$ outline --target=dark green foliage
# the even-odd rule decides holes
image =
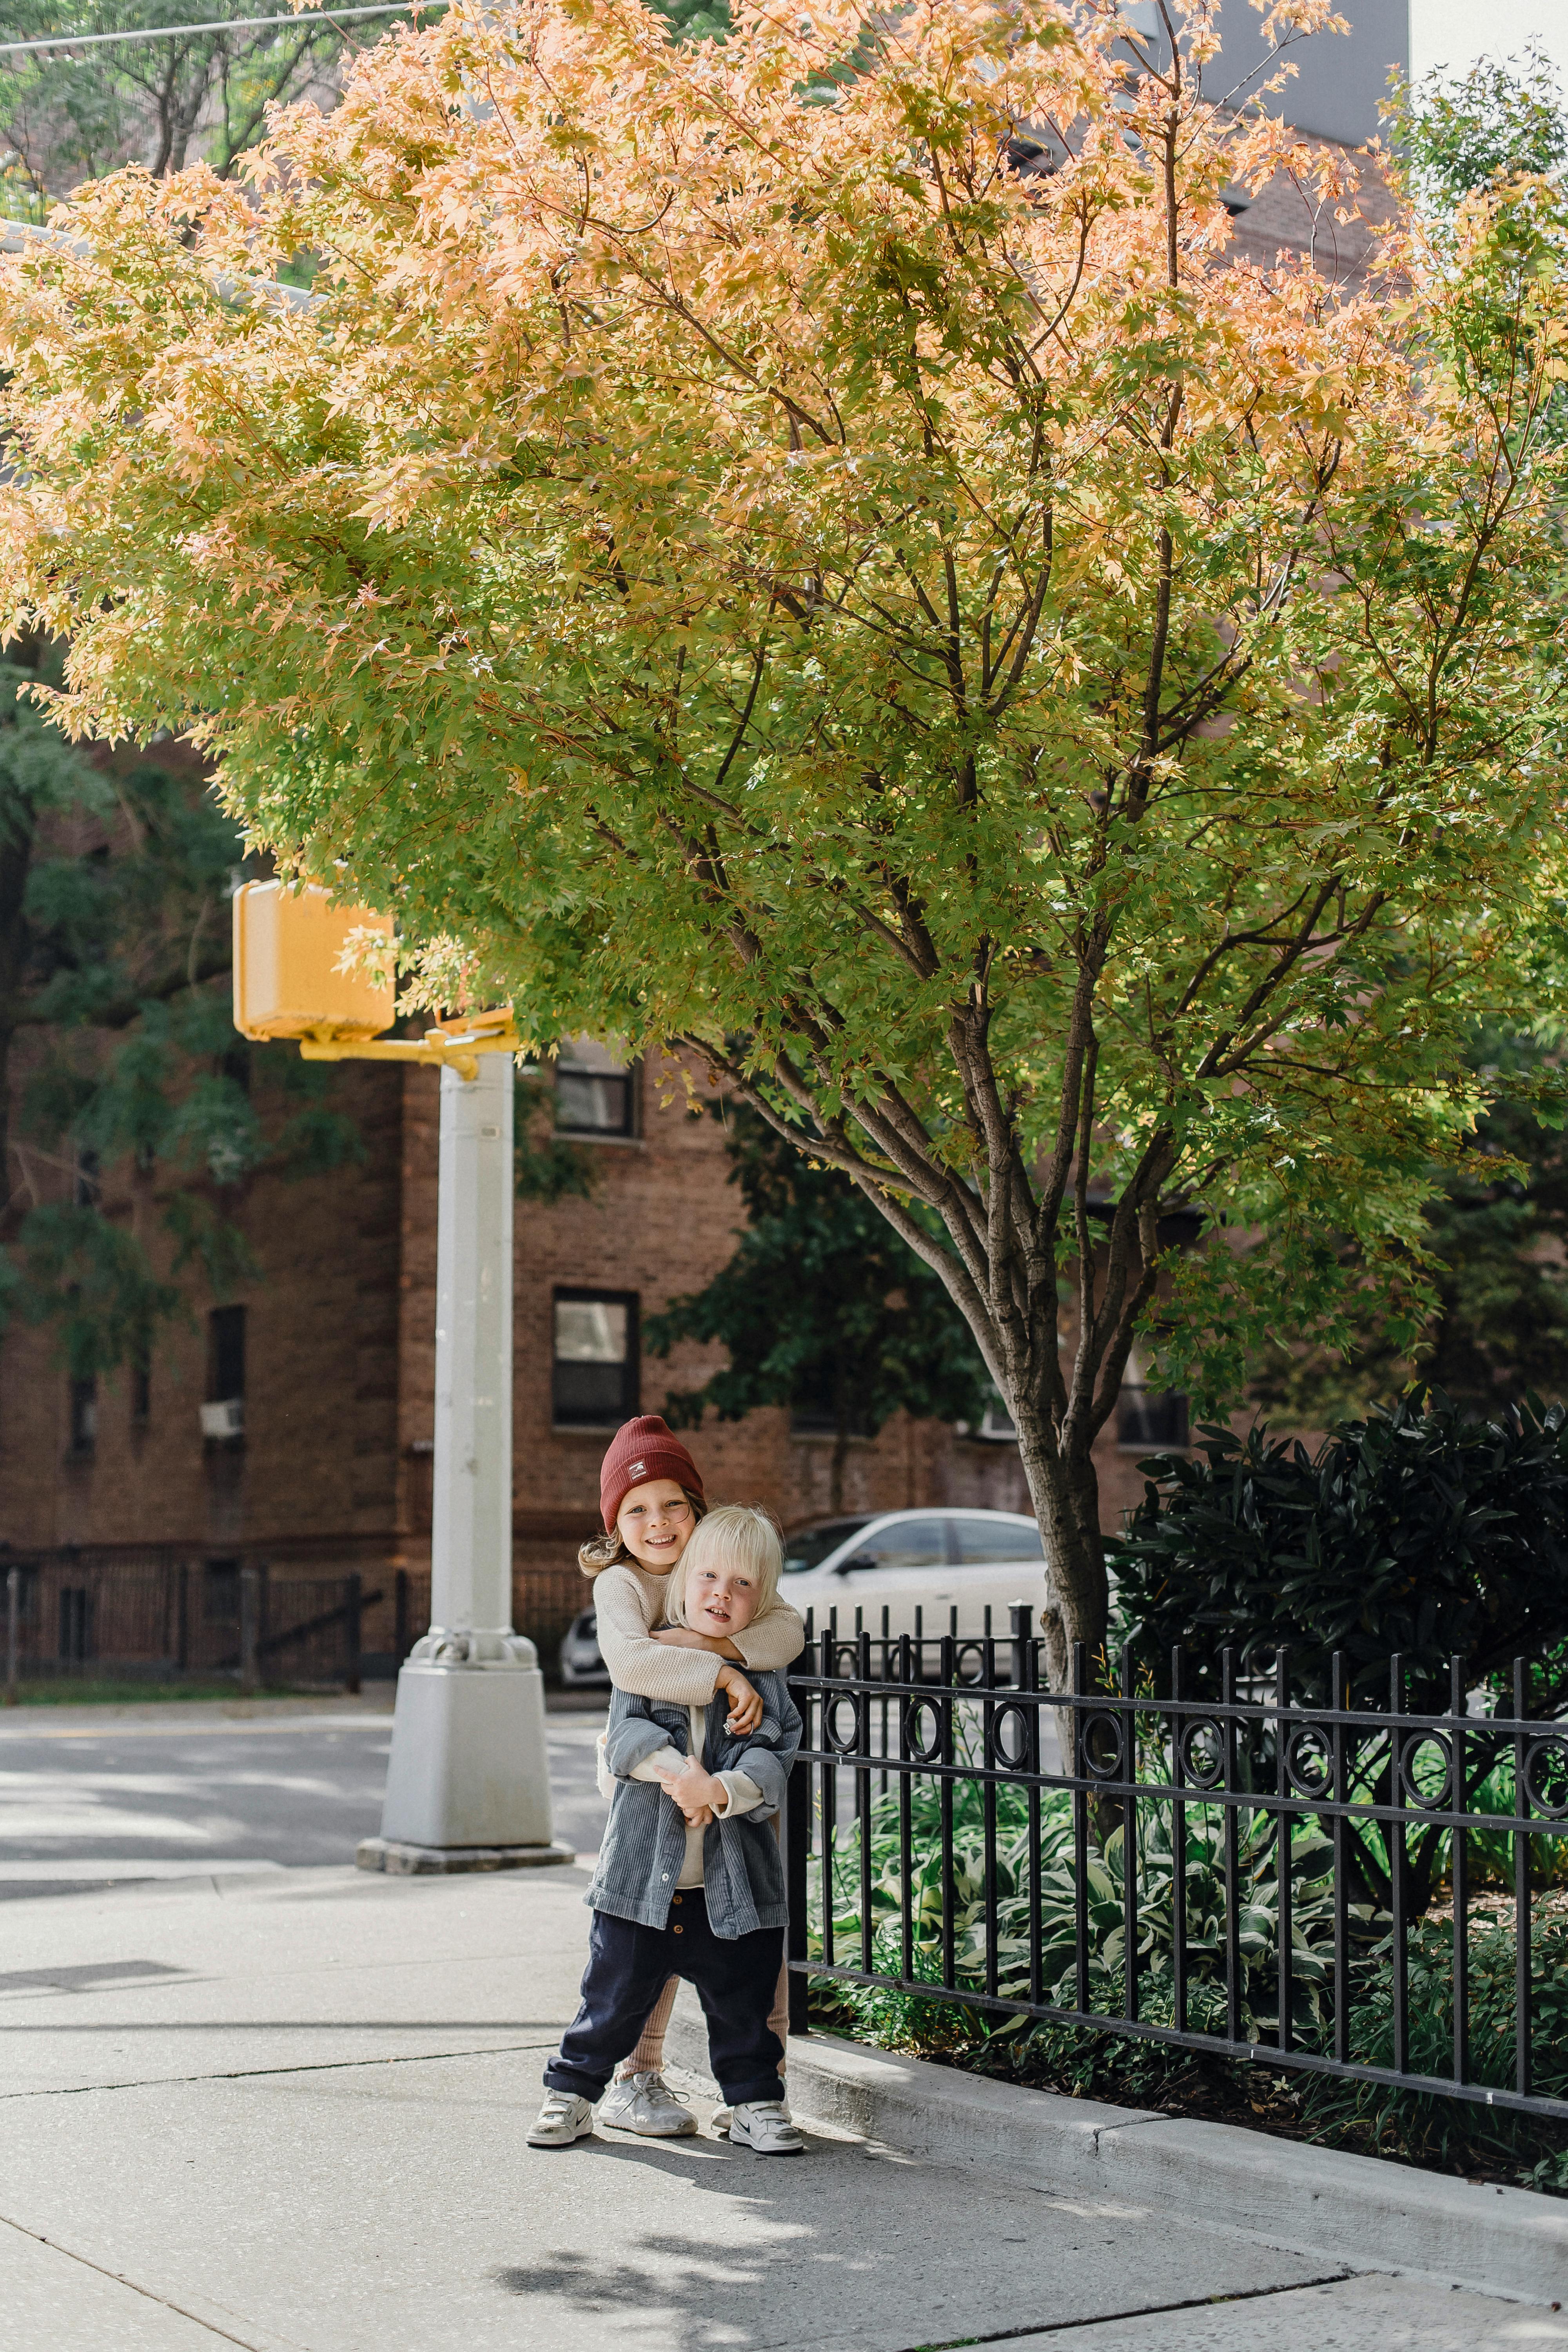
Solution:
[[[673,38],[682,42],[693,42],[710,37],[722,37],[729,30],[731,19],[728,0],[649,0],[649,4],[670,23]]]
[[[1551,1397],[1568,1391],[1568,1144],[1563,1132],[1558,1044],[1530,1036],[1489,1034],[1477,1040],[1473,1061],[1501,1082],[1502,1097],[1479,1122],[1473,1145],[1457,1168],[1434,1171],[1435,1190],[1426,1208],[1421,1276],[1435,1303],[1416,1350],[1422,1377],[1458,1403],[1482,1415],[1536,1392]],[[1300,1425],[1323,1427],[1402,1389],[1414,1370],[1410,1352],[1371,1309],[1371,1292],[1356,1341],[1344,1360],[1321,1348],[1292,1355],[1279,1349],[1250,1385],[1250,1396],[1265,1412]],[[1347,1243],[1342,1262],[1354,1263],[1353,1247]]]
[[[664,1409],[673,1426],[697,1425],[708,1409],[731,1421],[765,1404],[814,1412],[845,1443],[851,1434],[874,1433],[900,1407],[915,1416],[977,1423],[994,1399],[969,1330],[938,1276],[900,1239],[847,1176],[805,1160],[752,1112],[731,1110],[729,1151],[749,1221],[734,1255],[701,1293],[678,1298],[644,1326],[647,1346],[661,1356],[680,1339],[723,1343],[731,1361],[699,1391],[668,1395]]]
[[[1045,1791],[1034,1844],[1025,1790],[1003,1782],[996,1790],[994,1898],[998,1993],[1006,2000],[1030,1997],[1031,1871],[1038,1869],[1042,1998],[1057,2007],[1077,2006],[1077,1867],[1071,1800],[1067,1790]],[[874,1969],[901,1974],[901,1919],[909,1906],[913,1978],[942,1981],[943,1876],[940,1786],[917,1777],[910,1794],[911,1868],[906,1891],[898,1798],[876,1797],[869,1820]],[[1223,1824],[1217,1809],[1191,1805],[1184,1825],[1188,2014],[1196,2030],[1224,2032],[1226,1873]],[[1273,2031],[1277,2022],[1279,1916],[1277,1844],[1272,1818],[1260,1811],[1243,1818],[1238,1843],[1240,2002],[1245,2033],[1255,2039]],[[1151,1798],[1140,1805],[1132,1865],[1138,1893],[1140,2014],[1152,2023],[1174,2023],[1173,1924],[1177,1873],[1170,1806]],[[1313,1821],[1295,1826],[1290,1837],[1292,2014],[1299,2028],[1321,2022],[1321,1995],[1331,1968],[1331,1844]],[[988,1926],[984,1822],[981,1783],[961,1779],[952,1797],[953,1981],[960,1990],[986,1989]],[[1085,1874],[1089,2007],[1109,2016],[1123,2011],[1127,1843],[1119,1826],[1100,1844],[1089,1843]],[[858,1823],[841,1830],[835,1844],[833,1891],[836,1953],[859,1952],[860,1833]],[[809,1950],[822,1952],[821,1880],[814,1873],[808,1899]],[[923,2017],[932,2005],[923,1995],[877,1993],[876,2001],[909,1999]],[[973,1762],[973,1740],[959,1726],[960,1759]]]
[[[1253,2125],[1324,2144],[1568,2193],[1568,2159],[1560,2126],[1446,2098],[1232,2060],[1083,2028],[999,2015],[920,1991],[813,1979],[812,2022],[990,2076],[1083,2096]],[[897,1800],[874,1801],[870,1826],[874,1968],[901,1974],[900,1919],[906,1898],[913,1915],[912,1979],[941,1981],[943,1874],[935,1787],[917,1779],[912,1798],[911,1874],[905,1897]],[[1334,1977],[1327,1840],[1310,1820],[1292,1834],[1294,2032],[1299,2049],[1331,2052]],[[1239,1874],[1243,2034],[1265,2042],[1277,2028],[1278,1882],[1269,1819],[1261,1812],[1244,1817]],[[1226,2006],[1221,1935],[1225,1885],[1213,1809],[1187,1808],[1188,2030],[1223,2035]],[[1479,1914],[1469,1923],[1471,2079],[1508,2088],[1515,2079],[1515,1947],[1510,1923]],[[1171,1952],[1170,1808],[1151,1797],[1141,1803],[1136,1864],[1140,1928],[1139,2015],[1146,2024],[1176,2023]],[[1038,1857],[1045,2000],[1076,2005],[1074,1864],[1068,1799],[1049,1791],[1042,1801]],[[1532,1930],[1531,2034],[1535,2088],[1548,2097],[1568,2096],[1568,1916],[1554,1897]],[[1410,2070],[1441,2077],[1452,2072],[1452,1923],[1434,1917],[1408,1935]],[[995,1798],[999,1991],[1026,2000],[1029,1836],[1025,1792],[1002,1783]],[[952,1793],[955,1985],[981,1992],[986,1980],[984,1832],[979,1784],[960,1780]],[[1393,2067],[1393,1976],[1386,1914],[1357,1920],[1350,1971],[1350,2057],[1357,2064]],[[1123,2007],[1123,1843],[1120,1831],[1088,1853],[1090,2007],[1110,2017]],[[840,1830],[833,1881],[837,1958],[859,1965],[859,1831]],[[813,1872],[809,1950],[821,1955],[820,1874]]]
[[[1105,2031],[994,2018],[973,2008],[813,1979],[809,2016],[814,2026],[998,2079],[1060,2094],[1242,2126],[1445,2173],[1504,2181],[1568,2195],[1568,2153],[1560,2125],[1475,2104],[1269,2066],[1267,2058],[1247,2064]],[[1451,2067],[1451,2019],[1439,1953],[1426,1927],[1412,1937],[1412,2063]],[[1512,2032],[1512,1940],[1501,1930],[1479,1937],[1483,1962],[1473,2010],[1475,2047],[1504,2046]],[[1382,1964],[1352,2035],[1355,2062],[1388,2065],[1389,1971]],[[1559,1927],[1553,1946],[1538,1937],[1534,1995],[1558,2017],[1568,2003],[1568,1956]],[[1544,2064],[1540,2087],[1563,2096],[1563,2068],[1542,2034],[1535,2044]],[[1430,2018],[1417,2015],[1417,2000],[1432,1992],[1439,2000]],[[1168,2023],[1157,1990],[1145,2020]],[[1195,2002],[1193,2020],[1201,2032],[1208,2022]]]
[[[1256,1426],[1244,1438],[1210,1427],[1192,1457],[1158,1456],[1144,1465],[1152,1477],[1124,1534],[1109,1546],[1122,1633],[1159,1677],[1174,1643],[1186,1646],[1194,1691],[1215,1688],[1220,1650],[1234,1645],[1241,1671],[1266,1671],[1280,1645],[1288,1646],[1292,1693],[1310,1701],[1328,1698],[1331,1654],[1342,1652],[1359,1704],[1386,1705],[1390,1655],[1404,1656],[1413,1706],[1447,1707],[1450,1655],[1465,1659],[1467,1685],[1506,1677],[1516,1656],[1555,1662],[1534,1680],[1533,1708],[1547,1714],[1568,1695],[1562,1649],[1568,1637],[1568,1436],[1563,1408],[1530,1402],[1478,1422],[1438,1391],[1415,1391],[1388,1410],[1343,1426],[1313,1454]]]
[[[1388,2139],[1440,2154],[1458,2129],[1472,2137],[1482,2118],[1456,2116],[1452,2101],[1391,2091],[1380,2084],[1348,2084],[1313,2077],[1300,2091],[1301,2112],[1310,2124],[1321,2116],[1346,2126],[1364,2126],[1368,2146],[1381,2149]],[[1471,1921],[1468,1937],[1472,2080],[1510,2089],[1515,2080],[1516,1943],[1510,1925],[1484,1917]],[[1413,1931],[1409,1940],[1409,2071],[1442,2077],[1453,2071],[1452,1921],[1426,1920]],[[1543,2097],[1568,2098],[1568,1920],[1559,1912],[1531,1933],[1531,2008],[1533,2089]],[[1394,2066],[1393,1971],[1383,1962],[1360,1969],[1350,2036],[1352,2061],[1385,2069]],[[1498,2118],[1501,2147],[1511,2145],[1510,2119]],[[1568,2189],[1568,2176],[1539,2184]]]
[[[145,1356],[158,1328],[186,1312],[191,1280],[221,1297],[259,1271],[233,1213],[244,1182],[262,1168],[301,1176],[327,1171],[360,1151],[355,1130],[331,1104],[331,1075],[286,1046],[249,1046],[233,1029],[229,984],[229,891],[244,854],[240,837],[187,761],[97,763],[69,746],[25,697],[28,679],[58,675],[58,654],[36,642],[16,646],[0,665],[0,1318],[53,1323],[72,1373],[82,1377]],[[119,1170],[135,1203],[129,1220],[102,1213],[102,1181]],[[17,1041],[26,1040],[26,1084],[16,1082]]]

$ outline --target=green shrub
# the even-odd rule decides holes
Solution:
[[[1243,1815],[1238,1832],[1240,1994],[1244,2032],[1270,2033],[1278,2021],[1279,1895],[1277,1839],[1273,1818],[1261,1811]],[[1038,1840],[1042,1999],[1054,2006],[1077,2007],[1077,1874],[1070,1796],[1049,1790],[1041,1799]],[[1135,1857],[1141,2000],[1149,2017],[1173,1999],[1174,1854],[1171,1805],[1147,1798],[1138,1807]],[[1223,2013],[1225,1892],[1222,1819],[1218,1808],[1186,1807],[1186,1967],[1194,2027],[1208,2030],[1205,1987],[1217,1982]],[[1331,1843],[1310,1821],[1294,1826],[1290,1840],[1293,2016],[1298,2025],[1320,2018],[1332,1947]],[[999,1992],[1003,1998],[1029,1998],[1030,1834],[1026,1791],[1003,1783],[996,1791],[996,1916]],[[1120,1827],[1101,1844],[1089,1841],[1085,1864],[1090,2004],[1107,2015],[1119,2012],[1123,2000],[1126,1842]],[[960,1989],[985,1990],[986,1946],[983,1798],[979,1783],[960,1781],[953,1790],[954,1983]],[[944,1917],[938,1784],[918,1778],[912,1782],[910,1903],[913,1977],[939,1980]],[[874,1962],[879,1972],[901,1975],[903,1895],[898,1799],[892,1794],[875,1801],[870,1816],[871,1909]],[[834,1852],[833,1922],[837,1956],[858,1955],[860,1931],[860,1835],[858,1823],[841,1832]],[[821,1875],[812,1874],[807,1949],[822,1953]],[[1364,1911],[1360,1924],[1369,1935],[1376,1922]]]
[[[1317,2141],[1455,2171],[1486,2171],[1568,2195],[1568,2136],[1560,2126],[1471,2103],[1197,2053],[1088,2027],[1009,2017],[901,1987],[864,1987],[820,1977],[811,1982],[814,2021],[872,2042],[1004,2078],[1080,2095],[1255,2120]],[[1332,1921],[1329,1842],[1307,1821],[1291,1834],[1293,2029],[1298,2048],[1331,2051]],[[1226,2032],[1222,1832],[1216,1808],[1187,1807],[1187,2031],[1220,2037]],[[1242,2035],[1268,2041],[1278,2026],[1279,1896],[1277,1836],[1262,1812],[1242,1815],[1239,1852]],[[1173,1816],[1166,1801],[1140,1800],[1136,1842],[1139,2014],[1150,2025],[1174,2026]],[[1515,1943],[1509,1921],[1475,1917],[1469,1929],[1470,2070],[1476,2083],[1508,2087],[1514,2080]],[[1076,1874],[1070,1797],[1058,1790],[1040,1800],[1039,1849],[1043,2000],[1076,2008]],[[1026,1792],[1003,1783],[996,1790],[996,1924],[1000,1997],[1027,2000],[1030,1832]],[[1440,2077],[1452,2070],[1452,1921],[1429,1918],[1408,1935],[1409,2070]],[[953,1787],[953,1988],[984,1993],[986,1953],[983,1798],[978,1783]],[[1086,1853],[1090,2006],[1110,2021],[1123,2010],[1125,1842],[1120,1830]],[[1533,1928],[1531,2040],[1536,2089],[1568,2098],[1568,1917],[1559,1909]],[[1387,1916],[1362,1907],[1348,1987],[1350,2054],[1358,2064],[1393,2066],[1394,1970]],[[911,1979],[941,1982],[942,1943],[940,1797],[934,1782],[911,1782]],[[901,1976],[903,1903],[898,1798],[876,1800],[870,1812],[872,1969]],[[858,1823],[837,1839],[832,1887],[836,1958],[853,1966],[860,1960],[860,1853]],[[823,1953],[820,1873],[812,1873],[807,1950]]]
[[[1439,1392],[1415,1389],[1388,1410],[1339,1428],[1312,1456],[1298,1443],[1272,1441],[1260,1424],[1242,1437],[1211,1426],[1193,1457],[1154,1456],[1144,1500],[1109,1552],[1118,1584],[1119,1631],[1163,1688],[1172,1645],[1184,1644],[1194,1694],[1216,1693],[1221,1650],[1234,1647],[1242,1674],[1270,1671],[1279,1647],[1288,1647],[1292,1696],[1309,1704],[1329,1701],[1331,1654],[1342,1653],[1357,1705],[1386,1706],[1391,1655],[1404,1656],[1411,1707],[1439,1712],[1448,1706],[1450,1657],[1464,1659],[1467,1683],[1505,1687],[1516,1655],[1549,1664],[1535,1675],[1531,1703],[1542,1715],[1568,1701],[1568,1419],[1562,1405],[1510,1407],[1491,1421],[1471,1420]]]

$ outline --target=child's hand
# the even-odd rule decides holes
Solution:
[[[666,1792],[682,1811],[691,1827],[713,1819],[713,1801],[725,1802],[724,1786],[692,1759],[687,1758],[679,1771],[660,1775],[661,1784]]]
[[[730,1711],[726,1719],[726,1727],[733,1734],[755,1732],[762,1721],[764,1710],[762,1697],[746,1677],[732,1666],[722,1666],[717,1676],[717,1687],[725,1692],[730,1703]]]

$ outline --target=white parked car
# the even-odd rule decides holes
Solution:
[[[558,1657],[560,1679],[566,1688],[610,1688],[610,1679],[600,1653],[596,1637],[596,1611],[590,1605],[576,1615],[562,1642]]]
[[[1039,1528],[1032,1517],[999,1511],[950,1507],[899,1511],[823,1521],[786,1536],[784,1596],[805,1615],[811,1609],[819,1633],[836,1608],[840,1633],[853,1633],[858,1609],[866,1632],[880,1636],[885,1608],[890,1634],[915,1633],[918,1609],[924,1638],[934,1639],[949,1632],[956,1608],[958,1633],[964,1637],[982,1635],[989,1605],[994,1634],[1001,1640],[1010,1634],[1010,1605],[1021,1601],[1033,1610],[1037,1628],[1046,1598],[1046,1567]]]
[[[858,1608],[866,1631],[879,1637],[886,1606],[890,1634],[915,1633],[917,1608],[928,1640],[949,1633],[955,1606],[961,1637],[983,1635],[986,1605],[992,1607],[994,1633],[1000,1640],[1010,1634],[1010,1604],[1021,1601],[1035,1612],[1036,1630],[1046,1598],[1045,1559],[1038,1528],[1033,1517],[982,1509],[929,1508],[841,1517],[812,1524],[786,1536],[783,1594],[804,1616],[812,1610],[819,1634],[836,1607],[840,1633],[853,1634]],[[590,1606],[579,1613],[560,1646],[560,1677],[567,1687],[605,1687],[609,1680],[597,1647],[595,1613]]]

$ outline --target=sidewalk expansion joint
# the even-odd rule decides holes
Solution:
[[[0,2222],[44,2247],[121,2285],[138,2295],[190,2321],[217,2338],[241,2347],[241,2352],[267,2352],[267,2348],[256,2343],[252,2338],[237,2336],[211,2320],[120,2272],[95,2261],[68,2245],[8,2217],[0,2215]],[[274,2347],[280,2339],[272,2338]]]
[[[204,2083],[245,2080],[381,2066],[430,2063],[552,2048],[559,2038],[559,2029],[549,2040],[430,2053],[397,2053],[337,2061],[301,2062],[289,2065],[212,2071],[180,2076],[160,2076],[124,2082],[78,2084],[0,2092],[0,2102],[107,2094],[145,2088],[181,2086]]]
[[[1266,2299],[1313,2287],[1343,2283],[1358,2273],[1342,2266],[1328,2272],[1278,2286],[1240,2290],[1100,2314],[1069,2321],[1040,2321],[1000,2331],[903,2347],[903,2352],[960,2352],[958,2348],[1032,2340],[1044,2336],[1060,2336],[1124,2321]]]

